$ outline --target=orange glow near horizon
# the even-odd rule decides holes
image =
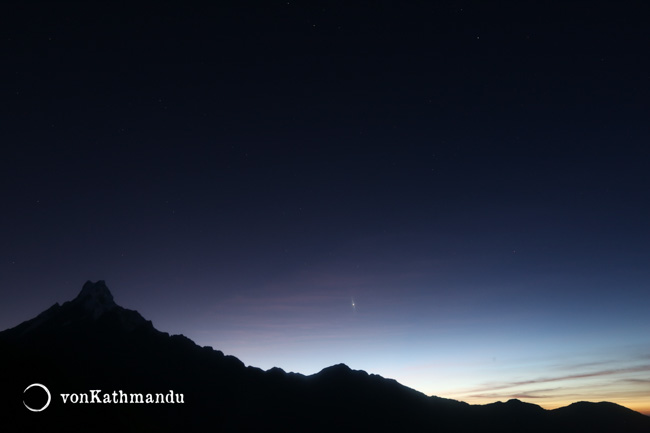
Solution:
[[[400,370],[384,371],[387,375],[410,387],[431,395],[453,399],[476,405],[483,405],[515,399],[551,410],[567,406],[577,402],[610,402],[650,416],[650,395],[647,388],[650,381],[650,366],[646,352],[631,349],[626,353],[622,350],[618,350],[619,359],[608,356],[611,352],[600,350],[577,354],[565,351],[546,356],[521,358],[515,357],[503,360],[452,362],[416,365]]]
[[[568,406],[579,401],[584,401],[596,403],[604,401],[611,402],[643,414],[650,417],[650,402],[647,398],[631,399],[624,399],[606,398],[593,400],[585,398],[574,400],[555,400],[542,403],[534,399],[520,398],[518,399],[526,403],[535,404],[547,410],[552,410]],[[470,404],[479,405],[484,405],[500,401],[506,401],[508,400],[466,399],[464,401]]]
[[[582,394],[572,393],[565,396],[558,395],[558,396],[549,395],[536,398],[523,392],[517,392],[478,396],[467,396],[460,393],[448,397],[456,399],[475,405],[484,405],[500,401],[504,402],[513,399],[517,399],[527,403],[535,404],[547,410],[551,410],[568,406],[574,403],[583,401],[596,403],[601,402],[611,402],[630,409],[648,416],[650,416],[650,400],[646,391],[637,389],[629,389],[627,392],[623,390],[615,391],[608,395],[604,392],[599,392],[595,390],[591,390]]]

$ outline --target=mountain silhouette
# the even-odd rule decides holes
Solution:
[[[208,347],[200,347],[186,337],[160,332],[137,312],[117,305],[105,282],[86,282],[77,298],[62,305],[56,304],[34,318],[0,333],[0,366],[3,415],[0,419],[0,431],[139,431],[298,432],[593,432],[650,433],[650,417],[612,403],[576,403],[560,409],[550,410],[516,400],[479,406],[437,397],[430,397],[400,384],[396,381],[338,364],[308,376],[273,368],[267,371],[245,365],[238,359]],[[96,399],[129,399],[131,394],[160,399],[159,403],[120,402],[116,400],[97,402]],[[51,393],[50,405],[41,412],[32,412],[25,407],[42,408],[47,401],[47,393],[37,386],[25,391],[28,386],[35,383],[44,385]],[[87,397],[88,403],[73,403]]]

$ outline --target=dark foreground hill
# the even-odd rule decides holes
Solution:
[[[38,316],[0,334],[0,368],[2,415],[0,419],[0,431],[85,431],[337,432],[613,432],[650,432],[650,417],[611,403],[580,403],[550,411],[517,400],[481,406],[425,395],[389,379],[353,370],[342,364],[329,367],[312,376],[289,373],[277,368],[266,371],[246,366],[236,358],[211,348],[199,347],[184,336],[172,336],[158,331],[138,313],[118,306],[103,281],[85,284],[80,294],[73,301],[55,305]],[[40,412],[32,412],[26,406],[39,410],[48,402],[47,392],[39,386],[27,387],[35,383],[45,385],[51,396],[49,406]]]

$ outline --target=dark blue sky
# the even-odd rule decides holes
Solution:
[[[537,1],[495,6],[480,2],[266,2],[147,5],[19,2],[2,7],[2,46],[4,65],[0,166],[3,204],[0,252],[0,329],[10,327],[76,295],[85,280],[105,279],[120,305],[138,310],[161,330],[178,333],[241,358],[247,364],[311,373],[337,362],[391,377],[424,392],[478,403],[518,397],[550,407],[576,400],[612,400],[650,413],[645,387],[650,379],[649,201],[650,97],[648,7],[639,2],[567,2],[553,6]]]

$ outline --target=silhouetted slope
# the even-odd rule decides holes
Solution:
[[[578,402],[565,407],[551,411],[551,416],[555,423],[565,426],[567,430],[614,432],[621,431],[650,431],[646,424],[650,417],[613,403],[607,402]],[[645,430],[640,428],[644,426]]]
[[[478,406],[436,397],[428,397],[395,381],[337,364],[311,376],[283,372],[279,367],[266,371],[244,365],[236,358],[210,348],[202,348],[183,336],[171,336],[156,329],[138,313],[116,305],[105,283],[85,283],[80,294],[73,301],[55,305],[38,316],[0,334],[2,399],[3,415],[0,420],[0,431],[262,431],[295,432],[346,431],[525,432],[650,432],[650,418],[612,403],[579,403],[552,412],[517,400]],[[183,393],[185,403],[156,405],[136,404],[63,404],[59,393],[88,393],[93,388],[108,392],[122,390],[126,393]],[[31,413],[22,405],[23,391],[31,383],[44,383],[53,393],[52,406],[40,413]]]

